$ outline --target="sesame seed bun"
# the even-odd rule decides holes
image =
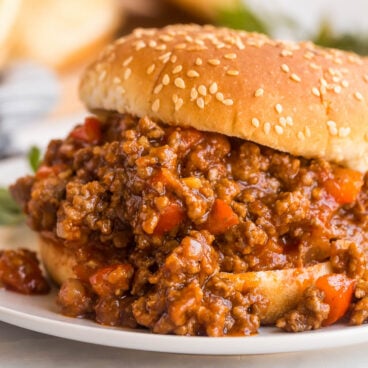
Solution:
[[[368,170],[368,60],[351,53],[330,49],[319,48],[309,42],[298,43],[274,41],[263,35],[207,26],[187,25],[175,25],[160,29],[137,29],[130,35],[111,44],[86,71],[80,84],[80,96],[90,110],[108,110],[131,114],[141,117],[146,115],[153,119],[172,125],[189,126],[205,131],[216,132],[249,140],[282,151],[308,158],[319,157],[361,171]]]

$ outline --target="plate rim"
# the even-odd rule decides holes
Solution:
[[[291,333],[283,332],[274,327],[260,327],[260,333],[254,336],[242,337],[215,337],[164,335],[154,334],[144,330],[130,330],[122,328],[103,326],[89,320],[66,317],[49,309],[42,310],[42,306],[37,305],[39,313],[33,314],[26,310],[12,309],[3,304],[3,297],[9,295],[11,299],[32,298],[33,302],[39,297],[43,302],[47,301],[51,305],[56,305],[55,300],[51,300],[53,294],[42,296],[26,296],[1,289],[0,294],[0,320],[7,323],[41,333],[71,340],[113,347],[147,351],[170,353],[204,355],[248,355],[281,353],[316,350],[354,345],[359,343],[368,342],[368,325],[356,326],[349,326],[340,324],[314,331],[309,331],[301,333]],[[4,169],[10,173],[2,172],[2,176],[9,180],[9,176],[15,178],[23,173],[18,171],[25,169],[24,158],[0,161],[0,170]],[[0,248],[2,238],[0,233]],[[27,307],[27,302],[22,304]]]

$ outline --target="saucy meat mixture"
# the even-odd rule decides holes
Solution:
[[[54,241],[73,251],[78,262],[74,270],[77,277],[62,283],[57,302],[65,315],[90,318],[107,325],[150,328],[155,333],[189,335],[247,335],[256,333],[260,323],[260,315],[269,302],[257,288],[242,293],[221,276],[220,272],[237,273],[308,266],[329,260],[334,270],[334,275],[320,278],[315,286],[307,289],[297,308],[282,316],[275,324],[288,331],[304,331],[333,323],[348,311],[351,324],[362,324],[368,317],[368,273],[366,269],[368,218],[368,178],[358,172],[319,160],[308,160],[270,149],[250,142],[217,134],[159,124],[146,117],[140,119],[129,115],[110,114],[107,118],[88,117],[83,124],[76,127],[65,140],[54,140],[49,145],[42,164],[35,175],[21,178],[11,188],[12,194],[27,214],[30,226],[49,241]]]

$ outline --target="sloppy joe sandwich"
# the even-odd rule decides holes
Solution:
[[[24,207],[30,227],[39,233],[41,256],[50,275],[60,286],[58,300],[62,313],[70,316],[91,318],[102,324],[137,328],[142,327],[161,334],[224,336],[255,334],[261,325],[275,325],[288,331],[304,331],[330,325],[345,317],[345,323],[362,324],[368,317],[366,257],[368,244],[368,176],[368,65],[367,60],[351,53],[317,47],[308,42],[298,43],[275,41],[263,35],[207,26],[175,25],[160,29],[139,29],[110,45],[84,73],[80,86],[81,98],[93,115],[75,127],[65,139],[50,141],[41,165],[35,175],[21,178],[11,187],[12,195]]]

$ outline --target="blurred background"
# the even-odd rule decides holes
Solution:
[[[85,111],[78,99],[77,89],[79,76],[84,67],[91,61],[103,46],[112,40],[130,32],[135,27],[149,27],[181,22],[207,23],[266,33],[274,37],[286,39],[311,39],[322,45],[352,50],[361,54],[368,54],[368,23],[365,18],[368,11],[368,0],[293,0],[87,0],[0,0],[0,158],[24,154],[33,145],[43,147],[51,137],[63,136],[75,124],[80,121]]]

